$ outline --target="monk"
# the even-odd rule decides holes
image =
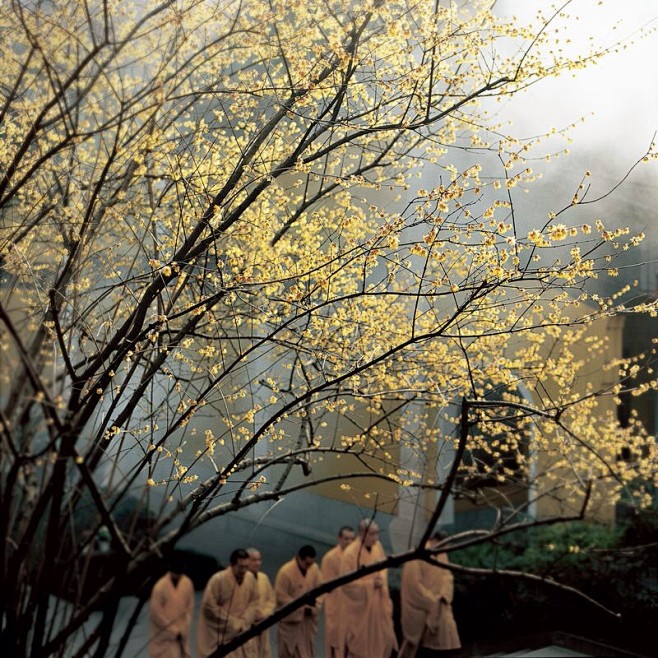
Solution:
[[[393,606],[389,593],[387,571],[386,569],[364,576],[343,586],[341,592],[341,603],[343,623],[342,640],[346,649],[346,658],[390,658],[391,652],[398,649],[392,620]],[[385,559],[385,553],[379,539],[379,527],[372,519],[363,519],[359,525],[359,537],[346,548],[342,556],[340,573],[345,574],[371,564]]]
[[[255,577],[248,569],[249,558],[245,549],[235,549],[231,555],[229,567],[214,574],[208,582],[203,595],[197,633],[197,658],[206,658],[221,645],[226,643],[242,632],[250,628],[257,614],[258,606],[258,591]],[[248,643],[229,654],[230,658],[256,658],[255,650],[252,644]]]
[[[315,649],[319,608],[319,602],[312,602],[299,608],[279,622],[278,631],[278,658],[315,658]],[[277,607],[281,607],[291,602],[322,583],[322,578],[319,566],[315,564],[316,552],[312,546],[306,545],[300,548],[296,556],[280,568],[275,579],[275,590]]]
[[[190,658],[191,654],[189,642],[190,628],[194,606],[194,587],[190,578],[183,574],[183,568],[181,562],[172,559],[167,573],[158,580],[153,587],[149,601],[149,645],[148,650],[149,658]]]
[[[257,612],[253,623],[257,623],[270,616],[274,611],[276,603],[275,594],[270,579],[265,573],[260,570],[262,565],[262,557],[260,551],[255,548],[248,548],[247,552],[249,556],[249,569],[254,575],[257,581],[258,595],[258,603]],[[271,658],[271,648],[268,628],[261,635],[251,640],[255,648],[257,658]]]
[[[404,640],[398,658],[414,658],[418,655],[430,655],[434,651],[444,651],[462,648],[452,609],[454,586],[453,574],[448,570],[422,560],[413,560],[403,566],[401,582],[401,620]],[[425,545],[427,549],[436,549],[444,537],[436,532]],[[437,563],[449,564],[446,553],[437,553],[431,560]]]
[[[342,658],[344,654],[340,641],[340,622],[342,615],[340,607],[340,600],[341,588],[336,588],[324,596],[323,604],[325,625],[324,626],[325,658]],[[342,526],[338,533],[337,544],[324,555],[321,564],[322,581],[327,582],[341,576],[341,561],[344,550],[354,539],[355,535],[353,528],[349,526]]]

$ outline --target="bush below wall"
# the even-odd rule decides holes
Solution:
[[[658,617],[658,511],[648,511],[630,517],[626,524],[616,529],[590,523],[569,524],[539,528],[502,539],[495,545],[473,547],[453,554],[453,561],[467,566],[515,570],[536,574],[580,590],[620,616],[614,617],[572,593],[562,591],[547,583],[535,583],[503,576],[473,577],[457,576],[454,610],[464,644],[559,630],[609,643],[619,647],[650,655],[656,646],[645,636]]]

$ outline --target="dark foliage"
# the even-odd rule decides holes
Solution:
[[[535,529],[498,542],[492,546],[477,546],[454,554],[453,561],[468,566],[515,570],[534,573],[578,589],[621,616],[615,618],[576,596],[548,584],[533,583],[500,575],[492,575],[484,578],[456,577],[455,613],[464,643],[560,630],[651,655],[652,650],[645,631],[658,616],[658,516],[653,510],[634,515],[616,529],[591,523],[581,523]]]

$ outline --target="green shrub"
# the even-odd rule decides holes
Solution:
[[[658,614],[657,548],[652,545],[658,537],[658,514],[642,513],[630,517],[626,523],[616,528],[587,522],[538,527],[501,538],[492,545],[475,546],[455,552],[451,557],[454,562],[466,566],[532,573],[578,589],[608,608],[621,614],[621,619],[617,620],[581,598],[547,584],[495,575],[483,577],[457,577],[456,583],[455,612],[465,641],[473,641],[549,631],[562,630],[642,650],[642,628]]]

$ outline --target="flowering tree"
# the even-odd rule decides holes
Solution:
[[[609,498],[638,476],[651,477],[648,442],[637,422],[620,431],[609,401],[634,385],[635,363],[608,362],[610,384],[597,386],[582,377],[588,360],[573,355],[581,343],[602,362],[607,340],[596,328],[620,312],[617,302],[589,294],[586,283],[600,273],[614,274],[613,253],[641,239],[602,224],[571,226],[566,219],[582,198],[584,182],[570,204],[528,233],[517,226],[513,195],[535,179],[525,157],[537,143],[504,134],[486,112],[489,103],[603,55],[594,50],[575,60],[560,56],[554,29],[567,24],[563,11],[524,27],[496,17],[486,2],[325,2],[243,1],[137,4],[116,0],[36,3],[13,0],[0,9],[0,210],[2,395],[1,436],[2,625],[3,643],[19,655],[55,655],[68,645],[79,655],[105,655],[123,582],[151,575],[155,559],[198,526],[247,506],[316,485],[349,488],[354,481],[383,480],[399,488],[439,491],[427,528],[429,534],[449,496],[477,477],[532,488],[541,474],[582,512],[598,496]],[[56,604],[50,595],[78,578],[100,528],[107,533],[118,566],[88,599],[73,592],[74,606]],[[431,459],[448,449],[452,455],[446,477],[405,468],[395,457],[401,446]],[[98,627],[79,635],[92,609],[105,610]],[[413,177],[425,166],[435,183],[417,190]],[[539,452],[551,465],[540,473],[529,466]],[[618,462],[620,447],[631,447],[637,460]],[[437,418],[456,427],[453,433],[437,431]]]

